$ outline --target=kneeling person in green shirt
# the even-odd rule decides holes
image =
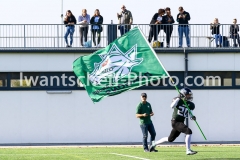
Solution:
[[[144,152],[149,152],[147,141],[148,136],[148,132],[150,133],[151,137],[150,145],[152,145],[152,143],[154,143],[156,135],[156,134],[153,123],[152,124],[151,118],[154,114],[152,110],[152,108],[149,102],[146,101],[147,97],[147,95],[146,93],[142,93],[141,96],[141,100],[142,100],[137,107],[136,112],[136,117],[140,119],[140,127],[142,131],[143,137],[143,144]],[[154,149],[152,149],[152,152],[156,152],[158,151]]]

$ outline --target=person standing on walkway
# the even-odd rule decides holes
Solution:
[[[67,10],[64,20],[64,24],[66,24],[66,32],[64,38],[65,38],[66,46],[67,47],[72,47],[73,40],[73,36],[75,29],[76,19],[75,17],[70,10]],[[70,44],[69,46],[68,40],[68,36],[70,33]]]

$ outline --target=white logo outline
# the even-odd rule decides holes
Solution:
[[[110,77],[108,76],[113,76],[113,82],[117,83],[119,80],[128,75],[132,72],[131,71],[133,67],[138,65],[143,62],[143,58],[137,58],[137,44],[131,47],[128,51],[124,53],[118,48],[116,44],[113,44],[108,53],[98,55],[100,56],[102,60],[98,63],[94,63],[94,68],[93,72],[89,74],[89,79],[92,84],[96,85],[100,85],[101,81],[105,78]]]

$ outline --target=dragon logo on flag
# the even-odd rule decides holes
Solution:
[[[126,76],[130,73],[133,67],[139,65],[143,60],[143,58],[137,58],[137,44],[135,45],[125,53],[122,52],[116,45],[115,43],[111,48],[108,53],[99,55],[101,57],[102,61],[94,64],[94,68],[93,72],[89,75],[89,79],[92,84],[96,85],[100,85],[101,81],[106,78],[112,76],[113,78],[113,82],[116,83],[121,79]]]

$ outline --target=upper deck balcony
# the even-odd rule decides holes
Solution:
[[[120,37],[120,33],[118,29],[118,25],[114,24],[102,24],[103,30],[101,33],[100,47],[95,47],[92,42],[92,38],[91,25],[89,25],[88,30],[88,34],[87,39],[92,43],[92,47],[88,48],[81,46],[80,40],[79,25],[75,25],[75,31],[73,35],[73,44],[71,48],[66,48],[66,44],[64,38],[65,33],[66,29],[65,25],[57,24],[0,24],[0,51],[4,52],[13,51],[21,51],[25,52],[31,50],[40,51],[48,50],[60,52],[65,52],[69,50],[76,52],[82,51],[87,52],[92,52],[100,48],[106,47],[110,43],[117,38]],[[179,36],[178,29],[179,25],[174,24],[170,42],[170,48],[166,48],[166,34],[163,29],[159,29],[158,41],[163,42],[163,46],[154,49],[158,52],[181,52],[184,50],[190,50],[196,52],[204,50],[215,51],[219,52],[238,51],[240,46],[234,46],[234,42],[231,37],[230,30],[230,24],[220,24],[220,33],[222,37],[221,47],[217,47],[210,28],[210,24],[189,24],[189,28],[190,48],[186,46],[186,39],[183,33],[183,48],[179,48]],[[134,24],[130,27],[139,26],[146,37],[148,39],[149,36],[150,26],[149,24]],[[167,25],[162,25],[158,28],[166,28],[165,31],[170,27]],[[152,39],[151,46],[153,42]]]

